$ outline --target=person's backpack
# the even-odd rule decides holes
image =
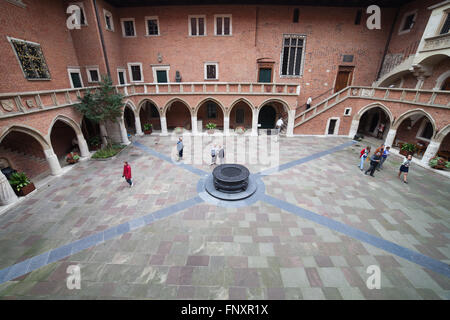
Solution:
[[[211,156],[214,157],[215,157],[216,153],[215,154],[215,149],[212,149],[211,152]]]

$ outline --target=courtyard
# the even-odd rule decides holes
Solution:
[[[382,170],[375,172],[375,178],[363,174],[358,168],[359,152],[366,144],[341,137],[306,137],[280,138],[279,144],[268,139],[269,147],[257,156],[248,152],[249,138],[234,138],[225,148],[226,158],[245,164],[261,183],[255,198],[237,203],[211,202],[201,189],[201,179],[213,170],[209,163],[208,146],[221,138],[204,136],[200,143],[185,137],[185,161],[174,161],[176,137],[150,136],[133,138],[132,144],[111,161],[82,161],[68,172],[55,178],[28,198],[0,216],[0,299],[327,299],[450,299],[450,179],[412,164],[407,185],[396,177],[402,158],[393,155],[386,161]],[[81,289],[67,288],[68,266],[80,266]],[[370,275],[367,271],[369,266],[378,266],[381,272],[380,289],[369,289],[366,282]],[[130,189],[122,177],[123,161],[130,161],[135,186]],[[197,146],[204,161],[198,161]]]

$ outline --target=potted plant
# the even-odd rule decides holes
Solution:
[[[235,131],[236,133],[241,135],[245,133],[246,129],[242,126],[237,126],[235,129]]]
[[[438,156],[434,156],[436,157],[431,158],[429,162],[430,167],[441,170],[447,167],[447,168],[449,167],[448,165],[449,161],[448,163],[444,158]]]
[[[209,130],[207,130],[208,134],[214,134],[214,129],[218,126],[214,123],[210,123],[206,124],[206,128]]]
[[[88,139],[88,144],[91,150],[97,150],[101,148],[101,140],[99,136],[95,136]]]
[[[183,132],[183,128],[181,127],[177,127],[174,129],[174,133],[177,134],[182,134]]]
[[[76,152],[70,152],[66,157],[66,162],[70,164],[73,164],[78,162],[80,158],[79,154]]]
[[[401,154],[405,156],[407,156],[409,154],[413,155],[416,150],[416,146],[414,144],[410,143],[404,143],[401,148],[400,153]]]
[[[145,134],[151,134],[152,132],[152,124],[148,123],[146,123],[145,125],[144,123],[143,129]]]
[[[9,181],[10,184],[13,188],[15,192],[18,196],[24,196],[35,190],[35,185],[28,178],[24,172],[16,172],[11,175]]]

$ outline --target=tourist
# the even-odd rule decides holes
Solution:
[[[399,179],[402,172],[404,173],[403,180],[404,183],[407,184],[407,176],[409,171],[409,167],[411,163],[412,159],[412,155],[410,153],[404,160],[400,167],[398,175],[398,177]]]
[[[183,147],[182,137],[179,137],[179,141],[177,143],[178,159],[179,162],[182,159],[183,155],[183,151],[184,145]]]
[[[387,146],[384,151],[383,151],[381,160],[377,170],[380,171],[378,170],[382,169],[382,166],[383,164],[386,160],[390,153],[390,148],[391,147]]]
[[[306,106],[306,110],[307,110],[311,107],[312,99],[310,96],[307,100]]]
[[[361,150],[360,155],[360,164],[359,166],[361,171],[363,171],[364,165],[364,163],[368,157],[370,153],[371,148],[372,147],[368,146],[367,147]]]
[[[212,144],[211,151],[211,164],[209,165],[216,165],[217,151],[216,144],[214,144],[213,146]]]
[[[131,168],[127,161],[124,161],[123,174],[123,176],[122,177],[126,179],[127,183],[130,185],[130,189],[133,185],[131,173]]]
[[[374,177],[374,174],[375,170],[379,163],[381,159],[382,154],[380,153],[382,152],[376,152],[370,159],[370,165],[369,169],[365,171],[366,176],[370,170],[370,176]]]
[[[220,164],[223,164],[224,162],[224,147],[223,145],[219,145],[218,154]]]
[[[380,123],[380,125],[378,127],[377,138],[381,139],[383,138],[383,134],[385,126],[385,124],[384,123]]]
[[[284,122],[283,121],[281,117],[280,117],[276,123],[277,134],[276,139],[275,141],[278,142],[278,137],[279,135]]]
[[[384,153],[385,145],[383,142],[375,151],[374,154],[379,153],[382,155]],[[379,163],[378,164],[376,168],[377,169],[378,169]]]

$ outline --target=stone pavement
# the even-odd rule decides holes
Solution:
[[[146,136],[138,139],[116,159],[109,161],[90,161],[77,164],[69,173],[53,180],[50,184],[0,217],[0,297],[4,299],[438,299],[450,299],[450,196],[450,180],[417,166],[411,167],[407,186],[396,177],[401,159],[393,156],[385,162],[384,169],[375,173],[375,178],[364,175],[357,167],[361,143],[351,144],[350,139],[309,137],[281,138],[279,144],[269,144],[269,152],[279,158],[280,170],[267,170],[275,165],[263,156],[249,165],[252,154],[241,148],[249,142],[228,142],[226,156],[245,157],[245,163],[252,173],[262,172],[266,198],[245,207],[219,207],[199,199],[196,188],[201,176],[212,171],[209,161],[209,140],[199,142],[205,162],[190,165],[189,156],[194,159],[195,140],[185,139],[185,162],[172,162],[169,157],[175,154],[175,141],[168,137]],[[67,269],[71,265],[79,265],[81,269],[81,290],[69,290],[66,285]],[[366,271],[370,265],[378,265],[381,271],[381,289],[368,290],[366,281],[370,275]],[[121,176],[123,160],[131,163],[135,186],[129,189]],[[375,246],[366,241],[368,235],[373,237]],[[361,239],[355,236],[355,229],[365,236]],[[412,254],[406,259],[401,255],[406,252]],[[343,226],[339,233],[333,225]],[[341,145],[340,150],[330,150]]]

